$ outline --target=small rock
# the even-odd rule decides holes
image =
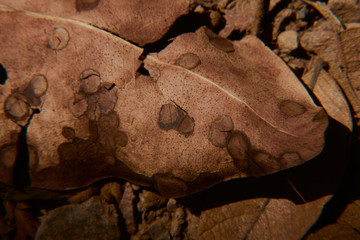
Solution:
[[[295,31],[289,30],[291,31],[285,31],[279,34],[277,40],[279,48],[283,51],[288,52],[292,51],[298,48],[299,43],[298,38],[298,33]]]

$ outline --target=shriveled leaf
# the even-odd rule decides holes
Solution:
[[[35,237],[36,240],[59,239],[59,240],[66,239],[85,239],[83,240],[98,239],[120,239],[120,232],[118,226],[118,216],[114,206],[100,200],[99,197],[93,197],[79,205],[67,205],[51,210],[47,216],[43,218],[40,227],[39,227]]]
[[[327,126],[327,118],[322,109],[316,106],[302,85],[285,64],[258,39],[250,36],[233,43],[203,28],[194,33],[183,34],[161,52],[147,57],[144,64],[151,76],[134,75],[139,65],[140,49],[123,40],[96,28],[74,21],[31,13],[3,10],[1,14],[1,26],[5,26],[1,41],[6,46],[0,55],[0,61],[9,73],[9,79],[1,88],[0,102],[5,108],[2,115],[4,129],[1,156],[12,153],[7,147],[13,146],[9,139],[14,122],[29,121],[28,107],[40,108],[40,113],[32,117],[27,133],[27,139],[30,157],[37,163],[31,170],[32,186],[60,190],[84,186],[99,179],[112,176],[124,178],[143,185],[155,185],[164,196],[182,196],[199,191],[222,181],[237,177],[260,176],[298,165],[313,158],[321,152],[324,144],[324,132]],[[1,168],[4,173],[2,181],[11,184],[11,169],[14,157],[7,166]]]
[[[326,111],[328,115],[341,123],[345,126],[352,132],[352,117],[349,106],[344,95],[341,90],[335,79],[332,78],[322,67],[323,61],[319,58],[315,58],[310,62],[312,62],[309,67],[310,68],[302,77],[303,82],[310,88],[317,97]]]
[[[360,221],[359,217],[360,213],[360,201],[357,200],[350,204],[349,204],[345,210],[338,219],[337,223],[331,224],[322,228],[314,233],[313,233],[306,237],[306,240],[315,240],[336,239],[349,240],[356,239],[360,239]]]
[[[222,206],[202,212],[199,220],[198,239],[205,239],[209,240],[214,239],[224,240],[237,239],[295,239],[300,239],[306,233],[308,229],[317,219],[322,209],[323,204],[330,198],[327,196],[320,199],[300,205],[296,205],[290,201],[285,199],[267,199],[263,198],[246,200]]]
[[[21,0],[14,1],[10,0],[1,0],[0,2],[16,9],[37,12],[49,15],[78,20],[107,30],[116,34],[123,38],[141,45],[154,42],[160,39],[169,29],[176,19],[182,15],[187,13],[189,2],[186,0],[179,0],[175,1],[169,0],[136,1],[120,0],[51,0],[47,1],[37,0],[33,1]]]

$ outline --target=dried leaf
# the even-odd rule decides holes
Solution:
[[[101,201],[98,197],[93,197],[79,205],[67,205],[51,210],[47,216],[43,218],[40,226],[36,234],[35,239],[38,240],[56,239],[60,240],[64,239],[88,239],[86,240],[95,239],[102,239],[106,240],[115,239],[120,239],[120,234],[118,226],[118,216],[114,206]]]
[[[355,92],[355,87],[352,82],[358,82],[358,63],[356,60],[358,57],[360,43],[359,45],[356,37],[360,34],[358,28],[341,31],[336,27],[334,29],[334,21],[328,22],[320,21],[312,27],[312,29],[306,31],[300,39],[301,45],[308,51],[313,51],[325,61],[329,66],[329,73],[338,83],[344,92],[355,113],[355,117],[360,118],[360,99]]]
[[[142,185],[155,185],[163,196],[182,196],[202,190],[222,181],[238,177],[260,176],[298,165],[313,158],[321,152],[324,144],[324,132],[327,126],[327,116],[317,117],[323,110],[315,105],[307,92],[286,65],[257,38],[249,36],[239,41],[231,42],[202,27],[197,32],[180,35],[165,49],[159,53],[147,57],[144,63],[152,77],[138,75],[135,79],[135,72],[141,63],[138,59],[143,50],[100,29],[71,20],[45,16],[33,13],[4,10],[1,14],[0,23],[4,27],[1,41],[7,47],[0,53],[0,61],[10,74],[7,83],[1,87],[0,103],[5,105],[5,114],[1,115],[3,145],[0,156],[8,156],[9,136],[13,130],[14,121],[19,123],[20,117],[28,120],[27,111],[29,106],[40,109],[40,113],[32,117],[27,133],[27,140],[37,164],[31,170],[32,186],[60,190],[83,187],[94,181],[107,177],[120,177]],[[11,184],[12,158],[5,158],[10,162],[7,167],[1,166],[1,181]],[[33,46],[30,52],[27,46]]]
[[[290,201],[285,199],[253,199],[237,202],[212,209],[202,212],[199,220],[198,239],[205,239],[209,240],[214,239],[224,240],[237,239],[299,239],[305,234],[308,229],[317,219],[322,209],[323,204],[330,198],[328,196],[317,200],[300,205],[296,205]]]
[[[345,126],[352,132],[352,116],[347,101],[335,79],[332,78],[322,67],[322,60],[319,58],[314,58],[312,61],[314,66],[309,68],[311,69],[302,77],[303,82],[310,88],[319,100],[329,116],[330,116]]]
[[[331,224],[322,228],[314,233],[311,234],[304,239],[308,240],[315,240],[336,239],[349,240],[356,239],[360,239],[360,223],[359,219],[360,211],[360,201],[357,200],[347,206],[345,210],[338,219],[337,223]]]
[[[16,9],[36,12],[54,16],[77,20],[105,29],[118,35],[125,39],[143,46],[143,45],[157,41],[166,33],[178,17],[187,13],[189,2],[186,0],[179,0],[175,1],[169,0],[138,1],[116,0],[78,0],[74,1],[62,0],[50,1],[34,0],[30,2],[26,0],[19,0],[15,1],[9,0],[1,0],[2,3]]]

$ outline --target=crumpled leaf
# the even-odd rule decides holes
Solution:
[[[311,240],[340,239],[345,240],[360,239],[360,221],[359,217],[360,213],[360,200],[357,200],[350,204],[349,204],[345,210],[338,219],[336,223],[328,225],[322,228],[314,233],[312,233],[306,237],[306,240]]]
[[[135,71],[140,65],[141,49],[104,31],[72,20],[45,16],[34,13],[3,10],[1,14],[2,37],[1,41],[7,47],[1,52],[0,60],[10,75],[5,85],[1,85],[0,103],[5,107],[2,119],[2,159],[7,159],[8,165],[0,169],[5,173],[1,181],[11,184],[11,169],[15,153],[7,148],[13,144],[9,138],[16,122],[27,120],[32,108],[39,108],[40,112],[31,119],[27,134],[30,156],[36,164],[31,168],[32,186],[59,190],[81,187],[99,179],[112,176],[124,178],[143,185],[155,185],[164,196],[182,196],[199,191],[222,181],[237,177],[260,176],[298,165],[313,158],[321,152],[324,144],[324,132],[327,126],[327,118],[323,110],[315,105],[306,91],[286,65],[259,40],[250,36],[233,43],[203,28],[194,33],[183,34],[161,52],[147,57],[144,65],[149,71],[150,77],[139,75],[135,78]]]
[[[294,239],[300,239],[306,233],[308,229],[317,219],[322,209],[323,204],[329,199],[328,195],[317,200],[303,204],[297,205],[286,199],[268,199],[264,198],[245,200],[207,210],[201,213],[199,221],[199,239],[205,239],[209,240],[214,239],[224,240],[237,239],[284,239],[289,240]]]
[[[36,233],[35,240],[59,239],[57,240],[66,239],[82,239],[87,240],[94,239],[120,239],[120,232],[118,226],[118,216],[115,207],[103,201],[100,201],[99,197],[93,197],[79,205],[67,205],[51,210],[47,216],[43,218],[39,227]]]
[[[30,1],[24,0],[1,0],[0,3],[2,3],[16,9],[30,11],[77,20],[105,29],[118,35],[123,38],[142,46],[148,43],[154,42],[160,39],[168,30],[178,17],[187,13],[189,2],[186,0],[179,0],[175,1],[169,0],[136,1],[120,0],[51,0],[47,1],[37,0]]]

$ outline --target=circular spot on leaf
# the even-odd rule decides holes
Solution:
[[[256,150],[251,153],[253,164],[250,168],[250,171],[256,176],[260,176],[268,174],[280,170],[280,164],[275,157],[267,153],[260,151]]]
[[[117,131],[115,138],[116,144],[117,144],[122,147],[125,147],[128,143],[128,138],[127,134],[123,131]]]
[[[281,102],[280,107],[280,111],[287,116],[291,117],[295,117],[300,115],[304,113],[305,113],[306,109],[304,106],[296,102],[289,100],[285,100]]]
[[[186,115],[181,122],[178,128],[178,131],[183,134],[186,135],[187,135],[191,134],[194,130],[195,122],[194,124],[194,119]]]
[[[100,1],[101,0],[76,0],[76,7],[77,11],[84,11],[93,9],[97,7]]]
[[[209,132],[208,139],[214,146],[219,147],[226,147],[229,134],[233,129],[233,123],[231,117],[229,116],[223,115],[225,116],[221,116],[216,119],[211,123]]]
[[[42,75],[38,75],[31,79],[30,83],[30,87],[32,91],[32,92],[36,97],[40,97],[44,95],[47,90],[48,86],[48,83],[46,78]]]
[[[181,110],[177,108],[174,104],[164,104],[161,108],[159,114],[159,118],[158,123],[160,128],[167,130],[175,128],[179,125],[180,122],[183,118],[183,114]]]
[[[60,50],[66,47],[69,41],[69,35],[68,31],[63,28],[56,28],[51,35],[48,40],[49,45],[51,49],[56,50]]]
[[[75,130],[73,128],[69,127],[63,127],[62,132],[62,134],[66,139],[71,140],[75,138]]]
[[[243,170],[248,168],[249,153],[248,155],[248,153],[250,149],[250,142],[246,135],[243,133],[239,131],[235,131],[230,134],[228,143],[227,148],[228,151],[231,156],[234,160],[234,162],[236,166],[239,170]]]
[[[88,70],[83,71],[80,76],[80,81],[81,79],[80,86],[82,91],[87,94],[92,94],[96,93],[99,89],[101,82],[100,75],[97,71],[90,69],[86,69]]]
[[[302,162],[301,158],[299,154],[295,152],[287,152],[289,153],[284,153],[280,156],[279,160],[281,168],[281,169],[285,169],[296,166],[301,164]]]
[[[29,116],[30,112],[30,109],[26,99],[25,96],[22,95],[18,93],[13,93],[13,94],[9,96],[5,102],[5,112],[7,113],[8,117],[12,118],[16,120],[22,120]]]
[[[194,68],[198,66],[201,62],[198,56],[192,53],[188,53],[181,55],[178,59],[176,63],[176,64],[189,70]]]
[[[72,115],[78,118],[79,117],[85,113],[88,107],[88,103],[87,103],[86,99],[70,99],[69,101],[68,108]]]

